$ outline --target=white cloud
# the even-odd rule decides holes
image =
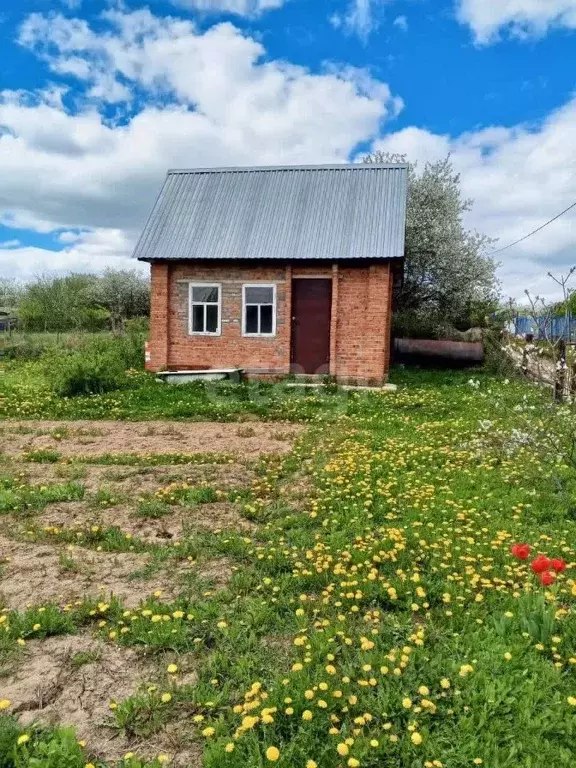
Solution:
[[[287,0],[168,0],[174,5],[182,8],[186,8],[208,13],[228,13],[243,16],[257,16],[264,12],[280,8]]]
[[[0,242],[0,249],[5,249],[14,248],[20,246],[20,241],[16,239]]]
[[[500,31],[508,31],[514,36],[524,37],[529,36],[543,36],[551,27],[564,27],[576,30],[576,0],[457,0],[457,10],[459,19],[471,27],[478,42],[483,44],[495,41]]]
[[[130,257],[132,246],[122,231],[109,229],[98,229],[78,235],[73,243],[61,250],[56,251],[30,246],[15,247],[5,251],[0,248],[0,273],[5,277],[25,280],[36,275],[47,274],[65,274],[71,271],[89,273],[109,267],[116,269],[136,269],[144,274],[148,274],[149,266],[136,261]]]
[[[334,12],[328,19],[331,25],[336,29],[340,29],[349,34],[357,35],[365,43],[371,34],[379,28],[381,20],[381,13],[377,10],[386,4],[391,4],[395,0],[348,0],[348,5],[343,12]],[[392,24],[404,30],[408,28],[406,16],[397,16]]]
[[[331,15],[329,20],[333,27],[337,29],[343,29],[349,33],[358,35],[365,42],[377,26],[377,22],[374,17],[373,12],[373,4],[376,0],[350,0],[348,7],[345,13],[341,14],[337,12]]]
[[[408,31],[408,21],[406,15],[401,15],[396,17],[393,22],[393,26],[397,27],[403,31]]]
[[[367,38],[374,28],[374,21],[372,13],[372,0],[353,0],[348,13],[345,18],[345,23],[351,30],[356,32],[362,38]]]
[[[20,42],[43,56],[57,79],[59,73],[73,73],[89,96],[71,110],[71,96],[53,89],[38,94],[4,91],[0,96],[0,223],[54,233],[67,247],[55,255],[37,248],[12,253],[13,270],[37,268],[42,259],[68,263],[70,269],[89,262],[94,269],[110,260],[115,251],[123,258],[129,254],[169,167],[322,162],[345,162],[358,143],[378,136],[383,119],[399,111],[402,102],[391,95],[389,88],[363,70],[329,65],[318,75],[287,62],[266,60],[263,46],[227,22],[200,32],[192,22],[173,18],[158,18],[146,10],[130,13],[110,11],[97,32],[82,20],[32,14],[21,28]],[[119,90],[111,96],[122,119],[111,120],[103,102],[117,84]],[[98,233],[97,243],[90,243],[89,232]],[[73,231],[82,231],[81,241],[73,239]]]
[[[452,138],[434,134],[422,129],[410,128],[391,134],[376,142],[373,148],[407,155],[408,159],[423,162],[443,158],[450,150],[456,171],[460,171],[464,195],[475,199],[474,208],[467,218],[467,225],[499,240],[495,247],[503,247],[518,239],[547,221],[576,200],[576,161],[573,150],[573,138],[576,133],[576,98],[554,113],[540,126],[493,127]],[[521,298],[525,288],[549,294],[555,292],[554,286],[546,277],[547,271],[560,272],[576,261],[576,209],[536,235],[495,257],[502,263],[499,273],[505,293]]]

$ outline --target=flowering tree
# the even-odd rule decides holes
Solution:
[[[103,307],[109,312],[112,331],[116,332],[121,331],[125,320],[134,317],[149,315],[150,284],[148,279],[134,270],[116,270],[108,269],[94,281],[93,294],[93,299],[96,304]]]
[[[396,289],[395,299],[397,312],[408,311],[424,316],[442,318],[445,322],[466,327],[477,322],[477,316],[490,312],[497,296],[496,265],[486,252],[492,241],[488,237],[466,229],[462,221],[463,215],[471,209],[472,201],[462,197],[459,175],[455,173],[449,156],[444,160],[426,164],[420,173],[415,163],[409,163],[404,283]],[[377,152],[363,158],[366,163],[406,162],[406,156]]]

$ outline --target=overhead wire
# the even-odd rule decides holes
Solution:
[[[542,230],[574,208],[576,207],[576,200],[574,203],[545,223],[531,232],[510,244],[496,250],[490,252],[490,256],[500,253],[524,241]]]

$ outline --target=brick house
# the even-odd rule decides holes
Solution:
[[[136,248],[135,257],[151,264],[152,297],[148,369],[156,371],[241,367],[247,375],[329,374],[340,380],[377,384],[385,381],[389,369],[392,287],[394,276],[401,273],[404,251],[407,169],[405,165],[359,165],[205,169],[170,171]]]

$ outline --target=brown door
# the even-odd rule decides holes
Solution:
[[[292,331],[291,370],[296,373],[325,374],[329,373],[330,353],[330,332],[332,279],[312,279],[292,279]]]

